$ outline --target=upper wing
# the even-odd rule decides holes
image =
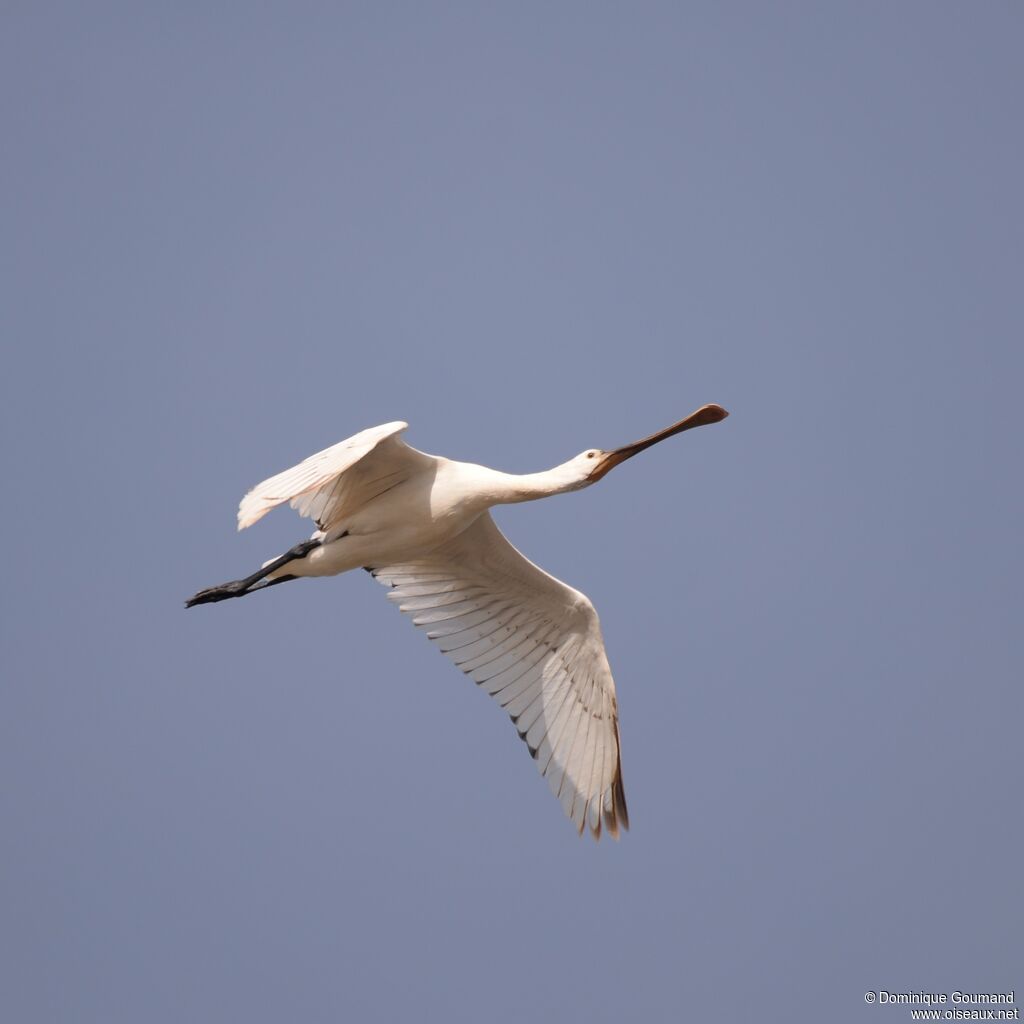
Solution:
[[[510,544],[486,511],[465,532],[419,559],[400,565],[370,568],[374,577],[392,588],[389,595],[448,657],[507,710],[552,790],[581,833],[586,824],[597,839],[603,826],[613,836],[629,824],[621,776],[619,732],[614,685],[595,608],[582,594],[539,569]]]
[[[272,509],[286,501],[302,515],[314,519],[321,531],[325,531],[344,518],[348,510],[361,505],[404,480],[433,461],[431,457],[407,446],[398,435],[408,427],[407,423],[397,421],[367,429],[309,457],[299,464],[260,483],[242,499],[238,512],[238,529],[242,530],[256,522]]]

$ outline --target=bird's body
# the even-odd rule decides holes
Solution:
[[[371,454],[363,457],[368,479],[362,482],[359,495],[352,494],[316,515],[321,528],[312,536],[322,544],[303,559],[289,565],[289,574],[301,576],[335,575],[358,567],[386,564],[432,550],[459,534],[486,510],[496,505],[529,500],[585,485],[571,463],[542,474],[519,476],[502,473],[482,466],[426,455],[406,446],[396,435],[408,425],[394,422],[374,431],[393,430]],[[260,485],[247,499],[250,507],[267,486]]]
[[[422,453],[405,445],[399,435],[408,425],[398,421],[364,431],[257,485],[240,503],[238,529],[251,525],[285,501],[319,526],[312,538],[269,562],[248,578],[198,592],[188,606],[237,597],[297,577],[334,575],[362,567],[391,588],[390,595],[455,663],[505,707],[566,812],[581,832],[587,826],[597,839],[603,828],[615,836],[628,822],[620,768],[617,704],[596,612],[587,597],[527,561],[502,535],[488,512],[495,505],[526,501],[588,486],[620,462],[672,434],[726,417],[720,406],[705,406],[692,416],[638,443],[610,452],[591,449],[544,473],[514,475]]]

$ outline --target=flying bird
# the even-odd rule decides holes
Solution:
[[[596,840],[603,830],[614,837],[629,824],[622,779],[616,694],[596,611],[588,597],[529,562],[501,533],[489,513],[491,506],[523,502],[585,488],[634,455],[682,431],[723,420],[729,413],[712,403],[648,438],[610,451],[590,449],[547,471],[519,476],[427,454],[407,446],[401,438],[408,424],[395,422],[369,428],[260,483],[243,498],[238,509],[238,530],[247,528],[284,501],[318,525],[313,535],[247,577],[200,591],[186,602],[186,607],[240,597],[298,578],[336,575],[362,566],[390,590],[388,595],[445,654],[506,710],[550,787],[580,834],[587,828]]]

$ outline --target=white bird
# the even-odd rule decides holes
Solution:
[[[241,500],[237,527],[244,530],[284,501],[318,525],[312,536],[246,578],[203,590],[188,600],[185,607],[239,597],[295,578],[334,575],[362,566],[390,590],[388,596],[456,664],[507,711],[549,786],[580,833],[587,827],[596,840],[604,829],[613,837],[629,823],[622,781],[616,695],[596,610],[586,596],[538,568],[507,541],[489,514],[491,506],[532,500],[589,486],[626,459],[681,431],[722,420],[729,414],[718,405],[706,405],[686,418],[645,439],[611,451],[591,449],[548,471],[520,476],[426,454],[407,446],[399,436],[408,425],[397,421],[363,431],[262,482]]]

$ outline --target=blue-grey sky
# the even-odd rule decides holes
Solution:
[[[864,1004],[864,990],[1024,989],[1021,925],[1021,505],[1023,8],[1017,3],[675,4],[9,4],[0,18],[4,522],[3,675],[0,703],[0,1017],[13,1023],[443,1021],[906,1020],[908,1010]],[[362,572],[185,613],[180,602],[197,588],[242,575],[309,532],[288,509],[237,536],[234,507],[251,484],[366,426],[405,418],[413,446],[511,471],[532,471],[652,432],[710,400],[730,408],[730,420],[660,445],[582,493],[498,511],[499,524],[534,561],[588,593],[600,612],[618,689],[631,831],[621,843],[578,841],[505,717],[403,620]]]

